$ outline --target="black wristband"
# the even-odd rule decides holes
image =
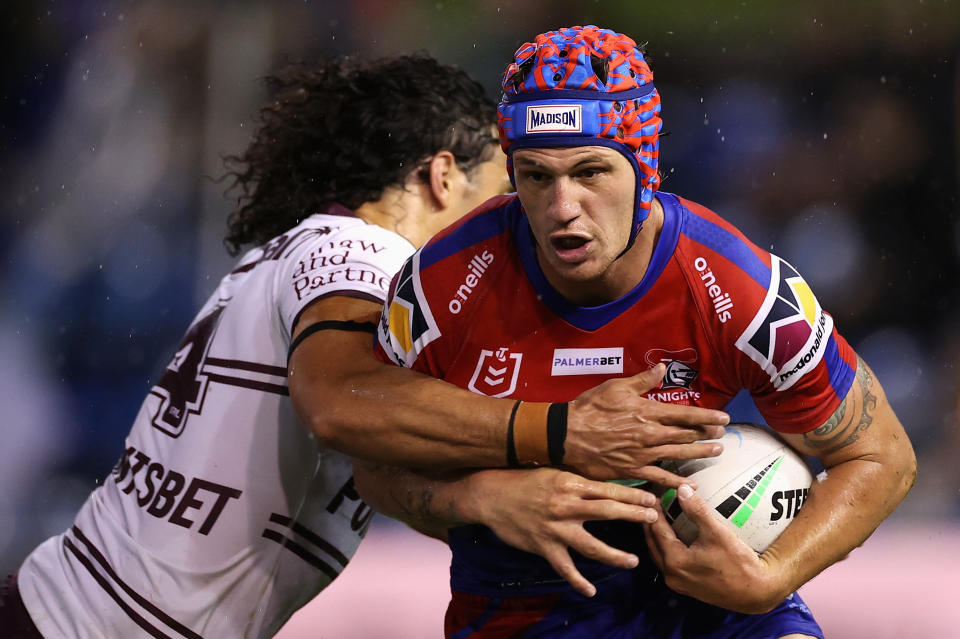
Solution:
[[[508,423],[506,448],[507,452],[507,466],[511,468],[515,468],[519,467],[519,461],[517,456],[514,438],[514,424],[516,416],[521,400],[517,400],[512,409]]]
[[[558,466],[562,465],[565,452],[564,444],[567,432],[568,403],[551,403],[548,409],[547,416],[547,433],[548,455],[552,466]]]

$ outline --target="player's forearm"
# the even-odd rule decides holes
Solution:
[[[829,464],[829,475],[824,481],[814,484],[795,519],[769,548],[759,556],[723,522],[718,520],[707,502],[690,490],[678,489],[678,498],[685,513],[700,528],[697,538],[688,548],[662,518],[646,526],[646,542],[654,560],[661,568],[667,585],[675,591],[727,609],[749,614],[767,613],[804,583],[860,545],[904,497],[912,481],[914,468],[912,450],[903,436],[891,446],[876,447],[870,442],[848,447],[872,452]],[[826,431],[843,434],[842,442],[851,441],[852,431],[839,430],[826,423],[817,438]],[[886,434],[896,433],[890,422],[879,429]]]
[[[367,370],[334,378],[318,379],[312,386],[317,390],[308,408],[300,415],[326,445],[355,457],[412,468],[443,470],[467,467],[497,467],[506,464],[506,431],[513,402],[482,397],[435,379],[407,370],[376,363]]]
[[[833,415],[817,429],[801,435],[786,435],[793,446],[805,454],[819,457],[827,469],[826,478],[815,483],[795,520],[760,558],[774,569],[768,571],[776,583],[771,596],[781,599],[862,544],[903,499],[913,484],[916,473],[916,459],[907,435],[886,399],[883,389],[866,363],[858,358],[855,378],[849,391]]]
[[[469,491],[470,476],[462,474],[443,478],[426,476],[409,470],[355,461],[354,466],[355,484],[361,497],[375,510],[405,523],[412,528],[426,535],[445,541],[447,540],[447,529],[454,526],[477,522],[477,518],[463,504],[471,504],[471,499],[463,500],[465,491]]]
[[[783,580],[778,591],[772,594],[773,601],[779,601],[862,544],[903,499],[912,485],[916,467],[913,455],[901,452],[882,460],[852,460],[830,468],[825,479],[815,482],[795,520],[760,558],[776,567],[774,572]]]
[[[315,302],[304,311],[293,332],[293,347],[288,366],[289,391],[295,409],[302,422],[327,446],[357,457],[385,464],[416,468],[447,469],[477,466],[501,466],[506,464],[506,431],[512,404],[510,400],[484,398],[436,379],[379,362],[372,351],[370,329],[375,327],[380,315],[381,305],[351,297],[336,296]],[[311,333],[306,330],[314,326],[327,326]]]
[[[856,377],[849,392],[833,416],[817,429],[806,434],[787,436],[793,445],[806,454],[818,455],[828,469],[826,479],[815,483],[796,519],[762,558],[778,565],[777,573],[784,578],[784,595],[789,593],[860,545],[897,506],[911,488],[916,475],[916,459],[907,435],[886,399],[882,388],[865,362],[858,358]]]

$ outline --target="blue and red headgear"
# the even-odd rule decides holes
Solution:
[[[537,35],[535,42],[522,45],[504,74],[502,85],[503,95],[498,107],[498,124],[501,147],[507,156],[507,171],[515,184],[511,154],[517,149],[590,145],[606,146],[622,153],[634,167],[636,179],[633,225],[627,247],[631,246],[649,212],[655,192],[659,186],[658,165],[661,100],[653,84],[653,74],[636,43],[628,36],[590,25],[566,28]]]

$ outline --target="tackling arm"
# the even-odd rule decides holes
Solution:
[[[506,464],[507,425],[516,400],[488,398],[417,372],[381,363],[372,353],[370,333],[341,330],[320,330],[302,341],[291,355],[288,367],[290,395],[299,417],[326,445],[355,457],[386,464],[437,471],[469,467],[500,467]],[[569,404],[564,464],[590,477],[601,479],[636,477],[675,487],[688,481],[662,470],[654,463],[667,458],[681,459],[714,456],[720,453],[718,445],[694,442],[719,437],[729,419],[722,411],[662,404],[644,398],[642,394],[659,384],[664,372],[662,365],[634,377],[610,380],[582,394]],[[293,332],[294,341],[307,327],[322,321],[346,321],[378,325],[381,305],[361,299],[338,296],[317,301],[302,314]]]
[[[795,520],[760,557],[711,516],[703,499],[678,490],[681,506],[700,528],[700,536],[689,548],[680,541],[662,518],[647,528],[647,543],[653,557],[663,570],[668,585],[675,590],[713,604],[741,612],[756,613],[768,611],[796,589],[863,543],[882,521],[898,506],[913,484],[916,473],[916,461],[911,444],[871,370],[859,357],[856,376],[849,393],[831,418],[818,428],[803,435],[785,435],[786,440],[801,453],[818,457],[828,470],[825,480],[815,482]]]
[[[366,332],[322,330],[304,340],[291,355],[288,366],[290,395],[299,417],[326,445],[355,457],[391,464],[439,469],[451,469],[469,466],[503,466],[505,461],[506,428],[513,402],[509,400],[484,398],[418,372],[384,364],[376,359],[371,346],[374,336]],[[345,297],[334,297],[314,303],[301,315],[293,334],[294,340],[307,327],[321,321],[350,321],[378,326],[382,306],[369,301]]]
[[[596,538],[582,526],[585,521],[618,519],[644,523],[656,518],[655,497],[646,491],[609,482],[592,481],[575,474],[551,468],[520,470],[492,469],[430,477],[399,468],[380,466],[354,461],[354,482],[363,499],[378,511],[402,521],[424,534],[446,541],[448,527],[475,523],[487,525],[503,541],[515,547],[544,557],[560,575],[585,596],[593,596],[595,589],[576,568],[569,552],[570,547],[589,558],[625,569],[637,567],[638,556],[612,547]]]

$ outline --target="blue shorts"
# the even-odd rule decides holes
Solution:
[[[793,633],[805,634],[823,639],[823,632],[798,594],[793,594],[768,613],[753,615],[731,612],[670,591],[662,582],[651,583],[648,574],[624,570],[597,584],[597,595],[588,599],[570,589],[544,594],[491,596],[454,591],[445,619],[445,635],[451,639],[587,638],[622,639],[772,639]]]

